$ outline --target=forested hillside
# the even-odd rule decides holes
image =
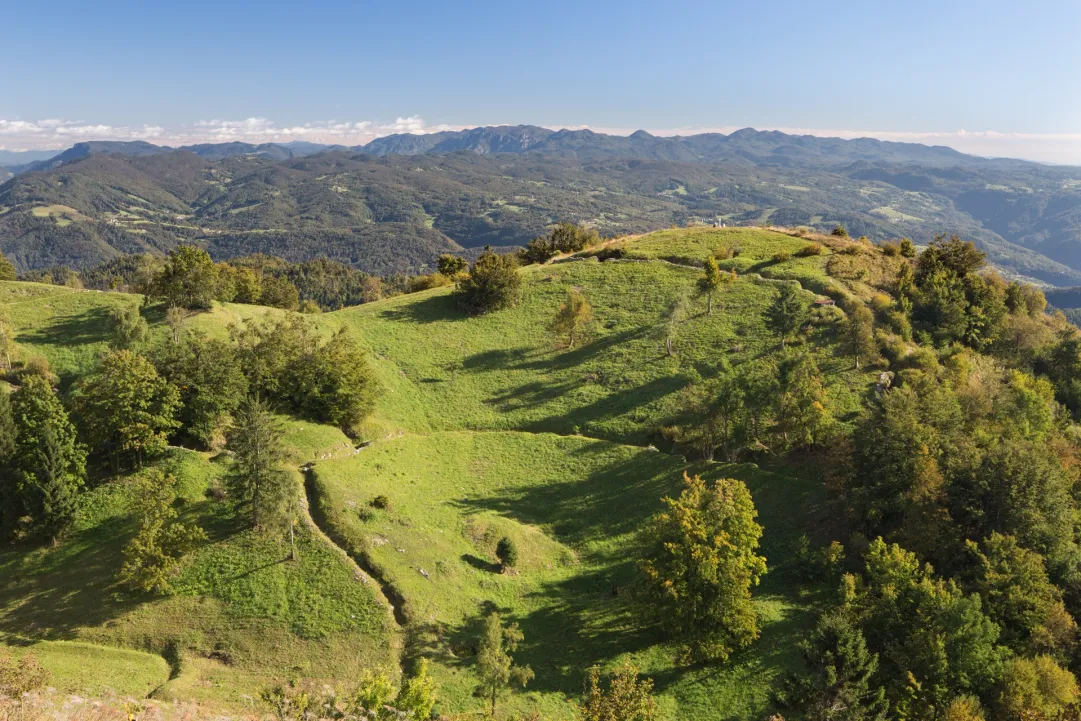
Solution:
[[[5,544],[0,563],[0,695],[25,688],[49,715],[48,684],[63,691],[199,703],[172,713],[359,719],[392,712],[415,718],[659,719],[1067,719],[1079,701],[1076,615],[1081,612],[1078,497],[1081,332],[1047,309],[1042,291],[994,274],[973,244],[941,236],[921,251],[909,240],[877,246],[851,237],[755,229],[673,229],[606,240],[564,225],[519,255],[483,252],[471,263],[443,257],[435,287],[322,314],[216,300],[224,278],[247,289],[250,265],[224,266],[187,244],[149,268],[143,295],[0,280],[0,522]]]
[[[854,235],[878,241],[908,236],[922,245],[943,231],[971,239],[1003,270],[1056,285],[1081,284],[1081,170],[1018,161],[977,159],[948,149],[864,140],[844,141],[747,130],[727,135],[657,138],[641,132],[625,138],[582,131],[554,131],[524,126],[416,136],[391,136],[355,149],[236,144],[198,146],[177,150],[127,143],[82,144],[0,185],[0,248],[22,271],[63,264],[83,268],[131,251],[165,253],[180,242],[198,242],[220,260],[262,251],[296,261],[325,256],[377,275],[431,270],[438,254],[463,248],[523,245],[557,221],[586,222],[606,237],[693,224],[804,226],[826,232],[840,222]]]

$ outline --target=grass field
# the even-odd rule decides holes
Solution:
[[[664,453],[580,437],[530,433],[456,431],[398,438],[377,443],[357,456],[316,464],[314,487],[326,517],[355,552],[364,554],[404,600],[413,651],[432,657],[446,697],[445,710],[459,713],[474,708],[472,654],[483,616],[494,608],[519,622],[527,640],[518,658],[532,666],[538,678],[510,704],[522,711],[537,709],[547,718],[570,718],[566,698],[579,692],[586,668],[630,658],[656,676],[671,718],[710,718],[717,692],[726,695],[731,714],[756,718],[766,711],[768,681],[790,666],[795,657],[795,633],[807,623],[810,603],[777,567],[758,594],[766,656],[756,652],[726,668],[681,669],[672,665],[672,650],[636,621],[633,604],[635,534],[664,496],[679,492],[684,469],[711,479],[724,476],[742,478],[752,490],[765,529],[764,554],[777,560],[792,556],[792,544],[805,524],[793,525],[792,517],[813,518],[819,501],[815,484],[763,471],[752,465],[694,464]],[[515,541],[522,556],[515,573],[501,573],[493,549],[503,535]],[[376,495],[390,500],[386,510],[371,506]]]
[[[798,662],[795,637],[812,619],[816,594],[794,582],[785,569],[794,541],[820,517],[820,482],[808,470],[772,472],[749,465],[690,463],[657,433],[681,410],[679,394],[695,371],[708,375],[724,364],[754,363],[778,347],[761,318],[783,280],[796,280],[815,293],[831,283],[867,290],[853,279],[827,276],[830,257],[847,273],[864,260],[854,256],[795,256],[808,240],[759,229],[684,229],[619,241],[638,262],[572,261],[525,268],[519,307],[471,319],[459,313],[447,287],[309,317],[321,334],[346,327],[370,350],[385,393],[363,435],[374,444],[359,452],[340,431],[306,421],[288,420],[291,465],[317,461],[307,485],[314,516],[340,548],[315,528],[299,529],[300,561],[288,563],[284,543],[244,531],[226,505],[207,494],[225,472],[223,460],[177,448],[162,463],[180,478],[183,514],[206,528],[211,540],[184,564],[168,596],[135,597],[114,587],[122,547],[132,532],[127,478],[113,479],[91,491],[73,535],[59,547],[19,548],[0,554],[0,637],[13,642],[77,642],[149,653],[168,662],[167,681],[154,686],[155,696],[245,707],[269,684],[296,676],[347,682],[373,666],[397,673],[400,653],[429,655],[442,688],[441,710],[469,714],[482,706],[473,696],[472,649],[483,613],[496,606],[520,623],[527,638],[519,657],[538,673],[527,691],[508,697],[505,707],[567,719],[588,667],[631,659],[655,680],[666,719],[760,719],[767,710],[771,681]],[[763,550],[772,568],[755,596],[762,620],[762,638],[753,648],[723,664],[675,667],[671,649],[635,621],[631,599],[635,532],[667,493],[677,492],[684,468],[712,479],[727,474],[748,482],[765,528]],[[108,313],[117,304],[141,304],[141,297],[22,283],[0,283],[0,310],[13,321],[22,356],[45,356],[65,389],[92,369],[109,338]],[[831,406],[841,420],[853,417],[875,376],[840,355],[830,322],[820,322],[798,343],[813,353],[826,378]],[[574,350],[558,349],[547,325],[570,288],[585,292],[597,316],[591,340]],[[695,291],[701,259],[718,249],[739,246],[740,255],[720,262],[742,274],[733,287],[716,297],[713,316]],[[223,338],[232,323],[281,311],[245,305],[221,304],[188,320],[188,330]],[[677,331],[674,357],[664,352],[664,313],[684,294],[693,309]],[[518,573],[497,573],[493,546],[503,534],[516,539],[523,553]],[[156,340],[166,337],[162,309],[144,308]],[[405,629],[395,628],[386,599],[397,602]],[[388,496],[389,509],[371,507],[377,495]],[[788,261],[771,260],[780,249],[793,255]],[[375,575],[356,569],[343,549]],[[62,644],[50,663],[64,665]]]

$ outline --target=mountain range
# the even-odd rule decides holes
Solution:
[[[0,186],[0,250],[24,270],[62,263],[77,267],[95,264],[126,251],[164,252],[180,242],[199,242],[220,258],[261,251],[296,259],[325,255],[376,273],[419,272],[430,268],[437,254],[484,246],[517,246],[542,233],[549,224],[565,220],[595,225],[602,234],[632,233],[691,223],[804,225],[825,230],[840,222],[852,233],[877,240],[905,236],[924,243],[939,233],[956,233],[977,242],[1001,270],[1056,285],[1081,285],[1081,168],[970,156],[945,147],[862,139],[847,140],[746,129],[731,133],[659,138],[642,130],[628,136],[526,126],[500,126],[418,135],[391,135],[354,148],[302,142],[202,144],[173,148],[142,142],[89,141],[47,158],[5,168],[13,176]]]

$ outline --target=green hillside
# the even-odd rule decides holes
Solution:
[[[244,527],[219,495],[229,454],[173,447],[157,464],[180,479],[180,515],[207,530],[208,539],[184,560],[167,594],[135,595],[115,585],[124,545],[133,533],[131,474],[103,475],[84,496],[74,529],[60,545],[19,545],[0,553],[0,635],[15,648],[30,643],[61,688],[96,693],[116,679],[115,691],[240,708],[271,685],[293,679],[349,685],[366,669],[384,669],[394,679],[424,656],[440,688],[439,712],[467,719],[484,705],[474,695],[477,636],[491,609],[520,624],[526,640],[515,657],[537,674],[525,690],[504,695],[499,713],[538,711],[545,719],[570,719],[589,666],[611,669],[628,660],[653,680],[663,719],[761,719],[775,710],[772,696],[786,673],[803,669],[799,648],[820,612],[835,602],[836,580],[808,572],[806,546],[851,540],[836,493],[837,448],[792,446],[792,455],[755,447],[740,464],[706,461],[673,429],[686,421],[690,391],[702,379],[777,363],[779,339],[763,320],[784,287],[796,287],[802,301],[854,298],[886,317],[905,256],[852,240],[755,229],[682,229],[622,238],[569,257],[521,268],[522,296],[516,307],[471,318],[458,310],[450,286],[306,317],[323,338],[344,328],[368,350],[383,390],[358,439],[309,420],[284,417],[290,470],[309,507],[297,529],[298,560],[290,561],[288,542]],[[635,605],[637,534],[668,496],[679,494],[683,472],[744,481],[757,509],[769,571],[752,594],[762,637],[724,662],[682,663],[674,643],[641,621]],[[0,311],[10,319],[23,360],[43,356],[64,390],[94,370],[111,337],[109,308],[142,305],[138,296],[2,281]],[[857,370],[843,343],[840,308],[826,302],[811,308],[805,327],[789,341],[790,357],[809,357],[820,374],[825,404],[841,437],[852,433],[886,367],[914,384],[922,371],[959,374],[984,362],[944,343],[936,353],[885,330],[876,341],[898,356]],[[570,290],[586,295],[596,316],[590,340],[571,350],[558,345],[548,326]],[[250,318],[285,317],[285,311],[238,304],[219,304],[188,319],[183,333],[227,339],[229,326]],[[732,287],[717,292],[712,315],[697,285],[707,256],[739,274]],[[502,572],[495,545],[507,536],[521,554],[513,570]],[[152,343],[168,338],[163,308],[148,306]],[[682,297],[690,305],[679,323],[670,312]],[[1042,316],[1031,323],[1049,330],[1056,321]],[[973,390],[964,408],[983,407]]]

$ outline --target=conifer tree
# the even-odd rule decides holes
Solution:
[[[889,706],[882,686],[876,688],[873,679],[878,667],[878,655],[868,651],[863,634],[841,613],[831,613],[822,617],[808,639],[799,645],[807,672],[803,675],[793,675],[786,679],[777,698],[783,707],[797,711],[806,721],[883,721]]]
[[[55,542],[70,526],[74,519],[78,494],[85,481],[85,451],[77,442],[75,429],[59,399],[46,379],[41,376],[27,376],[20,388],[11,396],[12,414],[18,430],[15,444],[14,465],[24,507],[34,519],[37,529]]]
[[[846,301],[844,305],[846,316],[841,326],[842,336],[842,344],[848,355],[852,357],[857,371],[861,366],[861,360],[870,362],[876,360],[878,356],[878,350],[873,336],[874,320],[873,313],[859,299],[851,298]]]
[[[17,279],[17,273],[13,264],[0,252],[0,281],[13,281]]]
[[[807,307],[798,284],[784,283],[775,299],[766,312],[765,319],[767,327],[779,336],[782,350],[785,348],[786,340],[801,328],[807,317]]]
[[[721,271],[714,256],[710,255],[705,259],[703,276],[699,278],[698,285],[701,292],[707,295],[707,314],[712,316],[714,293],[729,287],[734,283],[735,273]]]
[[[282,467],[285,456],[282,427],[262,402],[255,398],[250,398],[241,406],[232,432],[229,437],[228,448],[233,454],[233,464],[227,479],[228,489],[237,507],[249,514],[252,528],[270,527],[285,522],[291,527],[290,509],[298,491],[292,478]]]

